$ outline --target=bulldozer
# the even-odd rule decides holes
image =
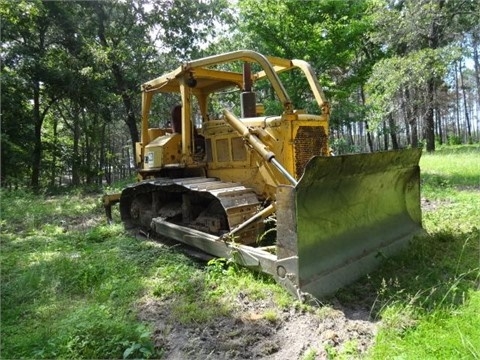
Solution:
[[[330,105],[310,64],[302,60],[271,57],[249,50],[240,50],[207,57],[184,63],[174,70],[141,85],[142,104],[141,139],[136,145],[136,162],[138,169],[138,181],[124,188],[121,193],[105,195],[103,200],[107,215],[111,220],[113,204],[119,203],[120,216],[126,227],[148,234],[158,234],[188,245],[210,255],[231,260],[239,264],[270,275],[299,299],[325,297],[375,269],[382,260],[404,248],[414,236],[422,232],[420,201],[420,148],[359,154],[334,155],[329,145],[329,127]],[[281,78],[289,80],[301,78],[306,88],[301,97],[308,110],[296,109]],[[154,101],[179,100],[171,112],[163,111],[163,119],[154,124],[158,107]],[[259,94],[270,106],[258,101]]]

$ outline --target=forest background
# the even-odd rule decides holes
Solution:
[[[90,184],[94,186],[134,174],[132,146],[139,139],[140,103],[140,84],[177,67],[182,62],[209,55],[241,49],[252,49],[271,56],[302,59],[311,63],[332,105],[330,142],[336,153],[342,153],[423,146],[432,153],[439,144],[474,143],[480,141],[480,2],[473,0],[327,0],[307,1],[275,0],[213,0],[19,1],[1,0],[1,187],[27,186],[37,190],[67,185]],[[294,102],[305,100],[302,84],[287,78]],[[159,115],[167,118],[172,104],[167,103],[159,107]]]

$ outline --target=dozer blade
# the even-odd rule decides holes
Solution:
[[[299,290],[320,297],[331,293],[374,269],[383,258],[396,252],[409,242],[413,236],[422,232],[420,201],[420,170],[418,164],[422,149],[408,150],[328,157],[314,157],[307,163],[303,176],[296,187],[289,187],[290,196],[279,196],[292,199],[279,204],[279,259],[298,253],[298,274],[293,274]],[[292,243],[292,238],[285,240],[286,236],[292,235],[296,227],[296,243]],[[286,207],[294,207],[293,212]]]

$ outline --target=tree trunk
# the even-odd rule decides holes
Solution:
[[[472,38],[473,56],[475,75],[475,79],[477,90],[477,100],[480,107],[480,64],[478,48],[480,44],[479,38],[480,34],[478,33],[474,30]]]
[[[84,162],[84,167],[86,170],[86,181],[85,179],[86,184],[93,184],[93,175],[96,171],[93,168],[93,161],[92,161],[95,149],[93,145],[96,140],[96,135],[94,132],[95,125],[92,123],[90,127],[86,115],[82,110],[81,118],[82,116],[82,121],[84,132],[84,138],[85,150],[83,158],[85,163]],[[92,116],[96,117],[98,115],[94,114]]]
[[[354,141],[352,128],[351,123],[347,123],[346,125],[348,133],[349,145],[352,147],[354,147],[355,143]]]
[[[396,134],[395,128],[396,128],[393,116],[391,113],[388,117],[389,125],[389,131],[392,142],[392,146],[394,150],[398,150],[399,148],[399,146]]]
[[[43,111],[41,111],[40,91],[40,81],[34,81],[33,88],[33,100],[34,104],[33,109],[34,131],[34,142],[32,154],[32,167],[31,180],[30,185],[34,191],[38,191],[40,187],[40,178],[42,154],[43,150],[42,143],[42,135],[41,131],[45,117],[51,106],[56,100],[55,98],[51,99],[44,107]]]
[[[370,133],[368,121],[365,121],[365,126],[367,138],[367,142],[369,147],[369,151],[372,152],[373,152],[373,144],[371,136],[371,131]],[[363,86],[362,87],[361,85],[360,90],[362,105],[365,105],[366,101]]]
[[[111,163],[111,156],[107,153],[111,152],[109,151],[114,148],[114,140],[111,136],[111,133],[110,128],[107,128],[106,131],[107,136],[104,138],[106,139],[105,144],[105,154],[104,171],[105,179],[108,185],[112,184]]]
[[[408,119],[405,115],[404,119],[405,133],[405,137],[407,146],[411,146],[411,140],[410,125],[408,121]]]
[[[436,112],[436,117],[437,131],[439,144],[442,145],[443,143],[443,131],[441,117],[440,111],[437,107]]]
[[[468,112],[467,97],[465,89],[465,86],[463,74],[462,63],[460,59],[460,67],[459,65],[460,71],[460,77],[462,93],[464,110],[466,124],[467,126],[467,142],[471,142],[471,127],[469,114]]]
[[[435,152],[435,122],[434,115],[436,106],[435,103],[435,84],[436,78],[433,72],[427,84],[427,108],[424,131],[426,140],[426,148],[427,152]],[[440,41],[442,29],[436,21],[432,21],[430,25],[430,30],[428,38],[428,47],[431,49],[438,49]],[[445,0],[435,0],[440,10],[442,10],[445,4]]]
[[[53,120],[53,145],[52,158],[50,174],[50,187],[54,188],[57,174],[56,170],[57,166],[56,161],[57,163],[57,159],[58,137],[58,118],[55,116]]]
[[[409,120],[411,116],[410,115],[410,105],[406,98],[407,89],[405,89],[402,95],[402,106],[404,118],[405,131],[406,141],[408,146],[410,146],[411,145],[410,128]]]
[[[374,151],[373,143],[370,130],[369,127],[368,121],[365,121],[365,125],[367,140],[368,145],[370,153]]]
[[[106,126],[107,126],[105,121],[103,121],[101,127],[99,143],[100,147],[99,154],[99,167],[100,175],[105,169],[105,152],[107,144],[107,140],[105,136],[106,130]],[[101,185],[103,181],[103,176],[99,176],[98,175],[97,180],[98,185]]]
[[[384,150],[388,150],[389,144],[388,137],[388,133],[386,123],[385,121],[382,122],[383,126],[383,134],[384,146]]]
[[[428,100],[428,106],[425,119],[425,127],[424,129],[426,141],[426,148],[427,152],[435,152],[435,139],[434,106],[434,101],[435,97],[434,95],[435,87],[434,80],[432,77],[428,82],[427,92]]]
[[[410,121],[411,133],[411,144],[412,148],[418,148],[419,146],[418,139],[418,135],[417,120],[414,116]]]
[[[456,125],[455,130],[455,135],[459,137],[461,137],[460,124],[460,110],[459,112],[460,106],[459,86],[458,71],[458,66],[456,61],[455,64],[455,95],[456,99],[455,112]]]
[[[33,87],[33,94],[34,92],[33,100],[34,104],[33,109],[34,133],[34,143],[32,155],[32,165],[31,182],[31,186],[34,191],[38,191],[39,187],[40,170],[41,164],[42,151],[42,147],[41,130],[43,122],[40,111],[40,82],[35,80]]]
[[[407,87],[404,94],[405,96],[406,109],[407,115],[407,120],[410,127],[411,140],[411,144],[412,148],[418,148],[418,133],[417,126],[416,111],[416,107],[412,110],[410,102],[411,98],[410,93],[410,91]]]
[[[134,156],[136,151],[135,143],[140,141],[136,122],[136,118],[132,99],[128,92],[128,86],[122,70],[113,55],[109,55],[110,69],[115,79],[117,92],[122,98],[122,99],[126,113],[126,123],[129,129],[130,135],[132,142],[132,148]],[[112,50],[107,41],[105,33],[105,23],[107,20],[107,16],[101,3],[96,3],[95,6],[98,18],[98,35],[101,45],[109,54],[113,54]]]
[[[72,172],[72,185],[76,186],[80,185],[80,167],[81,163],[80,159],[81,159],[79,151],[80,130],[79,121],[79,110],[77,106],[74,111],[73,126],[73,147]]]

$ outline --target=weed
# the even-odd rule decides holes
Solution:
[[[314,349],[308,349],[303,355],[301,359],[304,360],[315,360],[317,357],[317,351]]]
[[[115,225],[105,225],[97,226],[88,231],[85,236],[85,241],[93,243],[99,243],[107,240],[122,235],[123,231],[123,227],[119,224]]]
[[[355,359],[359,358],[360,354],[359,355],[358,345],[356,340],[349,340],[344,343],[341,347],[335,347],[330,344],[325,344],[325,350],[327,354],[327,359],[337,359],[342,360],[351,359]]]
[[[194,269],[195,266],[185,263],[175,263],[159,267],[157,274],[158,274],[158,280],[153,294],[158,297],[167,298],[173,295],[177,295],[192,298],[196,298],[200,292],[202,292],[204,288],[204,283],[200,269]]]
[[[263,318],[269,322],[272,323],[276,323],[279,319],[279,317],[277,311],[274,309],[267,309],[263,314]]]
[[[223,258],[215,258],[210,260],[209,260],[207,264],[206,271],[207,274],[211,280],[217,280],[220,278],[224,277],[226,275],[229,262],[227,259]]]
[[[155,349],[153,344],[151,340],[152,336],[151,330],[141,325],[136,328],[138,335],[138,340],[134,341],[126,341],[122,343],[126,348],[123,354],[123,359],[134,358],[144,358],[148,359],[153,357],[154,355],[158,355],[158,353]]]
[[[327,344],[326,344],[324,348],[327,355],[327,359],[331,360],[337,358],[338,354],[339,355],[338,351],[333,345]]]
[[[322,321],[335,315],[339,311],[329,306],[322,306],[318,308],[317,308],[315,312],[315,313],[321,321]]]
[[[265,230],[258,238],[256,242],[258,246],[259,245],[265,246],[268,245],[272,245],[275,243],[276,237],[276,232],[277,220],[275,215],[274,215],[267,217],[264,221]]]
[[[206,268],[207,274],[208,287],[219,295],[224,296],[241,292],[243,296],[247,296],[254,300],[269,298],[273,296],[277,305],[281,308],[289,307],[293,300],[290,294],[282,288],[277,285],[271,277],[261,273],[257,273],[240,266],[230,260],[220,258],[209,260]]]

